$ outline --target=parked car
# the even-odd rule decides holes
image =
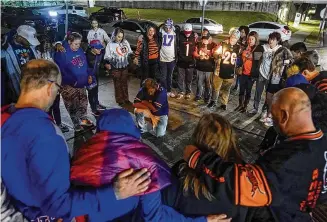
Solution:
[[[65,25],[66,15],[60,15],[54,16],[38,14],[36,15],[27,15],[17,16],[14,14],[6,14],[2,16],[1,22],[1,26],[10,29],[14,29],[19,27],[19,26],[24,24],[32,26],[36,29],[38,35],[47,35],[53,42],[55,38],[58,39],[63,39],[65,35]],[[90,21],[86,18],[73,14],[68,14],[68,31],[81,33],[83,37],[83,41],[87,41],[86,37],[90,28]]]
[[[204,20],[204,28],[208,29],[210,34],[212,35],[216,35],[224,33],[223,32],[223,26],[212,19],[206,18]],[[201,32],[202,21],[202,17],[198,18],[192,18],[188,19],[183,23],[174,25],[182,29],[183,29],[183,25],[186,23],[188,23],[192,24],[193,30],[195,32],[200,34]]]
[[[119,8],[113,7],[105,7],[95,12],[91,13],[90,18],[90,19],[95,18],[100,23],[110,23],[114,21],[123,20],[127,19],[127,18],[123,10]]]
[[[137,41],[139,36],[143,34],[146,34],[146,31],[149,26],[151,26],[155,27],[157,31],[159,30],[157,25],[151,21],[145,20],[128,19],[126,20],[114,21],[114,22],[107,24],[102,25],[102,27],[108,34],[110,36],[115,28],[119,27],[123,29],[125,33],[125,37],[131,46],[131,48],[135,49],[137,45]]]
[[[68,5],[68,14],[78,15],[84,17],[88,17],[88,16],[85,9],[82,6]],[[60,9],[56,10],[53,11],[55,11],[59,14],[61,15],[62,14],[66,14],[66,7],[64,4]]]
[[[250,31],[256,31],[259,35],[260,42],[261,41],[267,41],[268,39],[269,34],[276,31],[280,33],[281,34],[281,38],[283,42],[288,41],[291,39],[292,32],[289,28],[288,26],[274,22],[264,21],[260,21],[258,22],[252,23],[247,26],[250,28]]]

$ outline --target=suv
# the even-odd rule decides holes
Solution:
[[[90,15],[90,19],[96,18],[95,19],[100,23],[110,23],[114,21],[123,20],[127,19],[126,15],[125,15],[124,11],[119,8],[113,7],[104,7],[98,11],[93,13]]]
[[[283,42],[288,41],[291,39],[292,33],[288,26],[274,22],[264,21],[260,21],[248,25],[250,31],[255,31],[258,33],[260,41],[267,41],[268,39],[269,34],[273,32],[278,32],[281,34],[281,38]]]

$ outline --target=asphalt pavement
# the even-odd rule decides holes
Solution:
[[[227,118],[232,124],[237,137],[237,141],[242,152],[245,162],[254,162],[257,157],[256,152],[267,128],[259,121],[260,115],[251,116],[245,113],[233,112],[234,108],[238,105],[238,91],[232,91],[229,103],[226,111],[218,110],[210,110],[203,104],[196,103],[192,100],[169,98],[169,106],[170,106],[168,127],[166,135],[160,139],[156,138],[149,134],[144,134],[141,139],[147,144],[164,160],[171,166],[176,162],[182,158],[183,148],[187,145],[191,143],[191,137],[194,129],[199,119],[204,113],[211,112],[215,112]],[[61,104],[62,118],[64,123],[69,126],[71,130],[65,134],[70,150],[72,153],[94,134],[94,130],[89,130],[76,134],[73,129],[71,120],[61,99]],[[111,76],[101,76],[99,83],[99,98],[100,102],[109,108],[119,108],[114,99],[114,88]],[[129,87],[129,96],[131,102],[139,90],[140,80],[136,78],[133,74],[130,74]],[[314,46],[310,46],[310,49],[317,49],[321,57],[321,63],[327,63],[327,48]],[[326,211],[326,206],[323,208],[318,208],[317,212],[318,218],[316,221],[327,221]],[[249,107],[252,108],[254,91],[253,91]],[[133,107],[123,107],[129,110],[132,115]],[[88,115],[95,122],[95,117]],[[193,85],[193,92],[195,92],[195,85]],[[294,41],[300,40],[300,37],[295,40]],[[90,108],[88,108],[89,113],[90,115]],[[262,106],[263,101],[260,102]],[[263,95],[262,101],[265,96]]]

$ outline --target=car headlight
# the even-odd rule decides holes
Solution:
[[[49,11],[49,15],[53,17],[56,17],[58,15],[57,11]]]

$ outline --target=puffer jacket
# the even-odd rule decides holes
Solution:
[[[151,193],[159,190],[169,185],[171,176],[169,167],[159,158],[149,146],[140,141],[141,136],[140,131],[135,125],[131,116],[126,110],[118,109],[106,110],[98,119],[97,124],[97,133],[83,146],[78,150],[72,163],[71,172],[71,181],[76,184],[83,185],[91,185],[97,187],[106,184],[110,184],[118,173],[131,168],[136,169],[147,168],[151,174],[151,183],[145,194]]]
[[[118,173],[131,168],[135,169],[148,168],[151,174],[151,183],[145,194],[160,190],[170,184],[170,171],[167,165],[155,155],[152,149],[147,145],[143,143],[137,138],[130,135],[119,133],[114,133],[106,131],[99,132],[93,137],[78,151],[72,164],[71,173],[71,179],[73,183],[81,185],[91,185],[95,187],[99,187],[103,185],[112,183],[114,178]]]

